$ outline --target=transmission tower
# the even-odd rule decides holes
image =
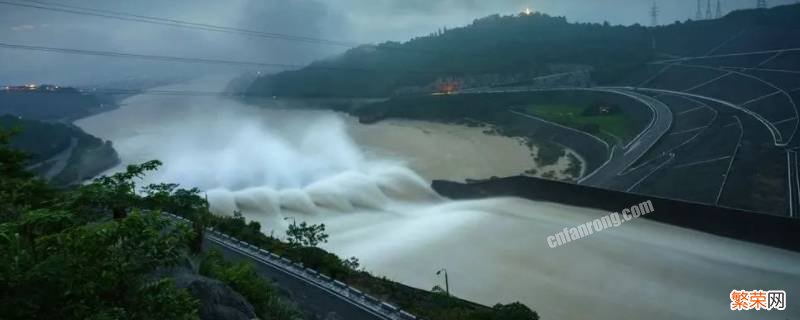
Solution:
[[[650,11],[651,19],[651,26],[657,26],[658,24],[659,7],[658,6],[656,2],[654,1]]]
[[[718,19],[722,18],[723,14],[721,5],[721,1],[719,0],[717,0],[716,11],[716,13],[715,18]]]
[[[706,19],[708,19],[708,20],[712,19],[712,13],[711,0],[708,0],[707,3],[706,15]]]
[[[760,9],[765,9],[767,8],[767,4],[766,0],[757,0],[757,8]]]
[[[703,19],[702,9],[701,6],[701,1],[703,0],[697,0],[697,7],[696,16],[696,20],[698,20],[698,21]]]

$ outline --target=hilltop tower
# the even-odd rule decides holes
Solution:
[[[651,26],[657,26],[658,24],[659,7],[658,6],[656,2],[657,1],[654,1],[650,11],[651,19]]]
[[[766,0],[757,0],[757,6],[755,6],[759,9],[765,9],[767,8],[767,4]]]
[[[721,4],[721,0],[717,0],[716,11],[715,19],[719,19],[722,18],[723,14]]]
[[[711,0],[708,0],[707,3],[706,15],[706,19],[708,19],[708,20],[712,19],[712,13]]]
[[[702,0],[697,0],[697,5],[696,18],[694,19],[698,20],[696,21],[703,20],[703,17],[701,3]]]

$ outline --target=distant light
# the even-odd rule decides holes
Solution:
[[[526,8],[524,12],[526,16],[527,15],[531,15],[532,14],[532,10],[530,8]]]

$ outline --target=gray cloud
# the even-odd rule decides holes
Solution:
[[[496,13],[511,14],[530,8],[553,15],[565,16],[571,21],[598,22],[608,21],[614,24],[649,23],[648,11],[653,0],[345,0],[175,0],[169,1],[147,0],[128,1],[118,0],[46,0],[66,4],[272,32],[361,43],[373,43],[388,40],[403,41],[419,35],[427,34],[444,26],[452,27],[466,25],[476,18]],[[47,46],[166,55],[301,64],[341,51],[346,48],[274,40],[113,20],[0,5],[0,42]],[[0,49],[0,83],[37,82],[76,83],[99,82],[130,77],[189,75],[227,71],[257,71],[252,68],[190,65],[62,55]],[[696,0],[659,0],[662,23],[694,17]],[[756,0],[722,0],[724,11],[753,6]],[[795,0],[769,0],[771,5],[791,3]]]

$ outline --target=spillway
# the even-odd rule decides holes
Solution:
[[[441,283],[434,271],[448,268],[452,294],[488,305],[521,301],[538,312],[545,319],[641,319],[645,318],[698,319],[800,318],[800,302],[794,292],[800,292],[800,254],[715,236],[640,219],[551,250],[545,238],[567,227],[577,226],[604,214],[596,210],[510,198],[463,201],[444,200],[429,188],[430,179],[458,180],[519,174],[532,166],[530,149],[515,139],[483,134],[482,129],[413,121],[392,121],[366,126],[347,116],[327,111],[290,109],[276,101],[267,108],[250,106],[229,98],[150,95],[128,97],[122,108],[81,120],[75,123],[91,134],[113,142],[125,165],[158,158],[166,164],[161,171],[148,177],[146,182],[172,182],[205,190],[216,214],[229,214],[240,209],[247,218],[261,222],[264,233],[282,234],[287,226],[286,216],[311,223],[325,223],[331,238],[323,247],[343,257],[355,256],[373,273],[426,290]],[[787,290],[790,308],[783,312],[729,312],[729,292],[734,289]],[[217,79],[170,86],[160,90],[214,90],[225,84]]]

